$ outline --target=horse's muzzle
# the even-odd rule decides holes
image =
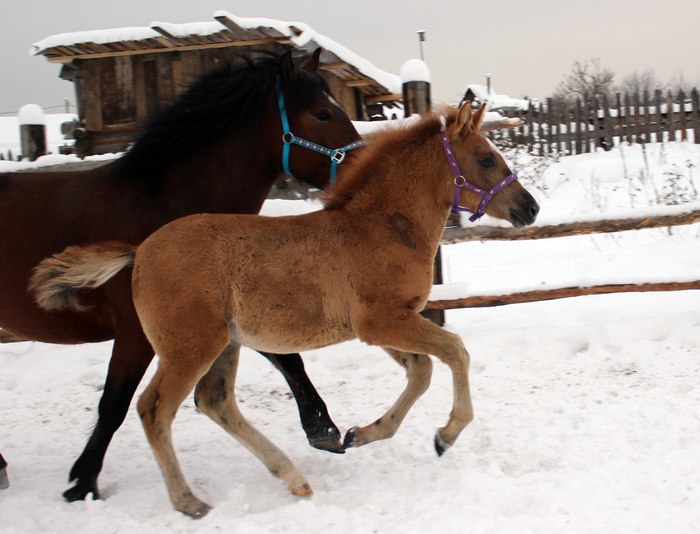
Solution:
[[[540,209],[540,207],[536,200],[528,192],[524,192],[524,196],[523,201],[519,203],[518,207],[510,209],[510,215],[513,226],[518,227],[526,226],[531,224],[535,221]]]

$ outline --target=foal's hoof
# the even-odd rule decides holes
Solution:
[[[437,455],[440,457],[451,447],[451,444],[442,439],[438,432],[436,434],[434,440],[434,444]]]
[[[298,486],[289,488],[291,493],[296,496],[301,497],[309,497],[313,496],[313,491],[311,487],[308,483],[304,483]]]
[[[186,515],[194,519],[200,519],[207,515],[212,508],[212,507],[193,496],[182,504],[176,506],[176,509]]]
[[[7,470],[5,468],[1,468],[3,469],[0,469],[0,490],[3,490],[9,488],[9,479],[7,474]]]
[[[88,494],[93,494],[93,500],[99,500],[100,498],[99,492],[97,486],[96,478],[85,481],[80,479],[79,478],[74,487],[70,488],[63,493],[64,499],[68,502],[74,502],[84,500],[86,499]]]
[[[343,449],[351,448],[359,446],[357,440],[357,427],[351,427],[347,432],[344,438],[343,443]]]

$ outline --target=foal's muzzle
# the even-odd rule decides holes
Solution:
[[[526,226],[534,223],[541,207],[529,192],[523,190],[522,195],[522,201],[518,203],[518,207],[509,209],[510,216],[513,226],[518,227]]]

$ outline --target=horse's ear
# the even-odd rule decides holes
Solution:
[[[322,47],[317,47],[314,51],[311,56],[306,62],[303,67],[306,70],[315,73],[317,72],[319,67],[320,61],[320,55],[322,51]]]
[[[466,100],[459,109],[457,119],[455,125],[457,131],[460,136],[465,136],[469,132],[469,128],[472,121],[472,104],[471,100]]]
[[[485,102],[473,116],[472,120],[474,127],[475,131],[480,131],[486,116],[487,106]]]
[[[296,69],[294,63],[292,59],[292,54],[291,50],[287,50],[280,59],[279,68],[281,77],[284,82],[293,81],[296,77]]]

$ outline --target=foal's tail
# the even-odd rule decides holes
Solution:
[[[29,289],[38,305],[44,310],[68,310],[83,311],[88,308],[79,302],[79,290],[84,289],[92,289],[103,285],[125,267],[133,265],[136,247],[122,242],[111,241],[84,246],[70,246],[63,251],[41,261],[34,270],[29,285]]]

